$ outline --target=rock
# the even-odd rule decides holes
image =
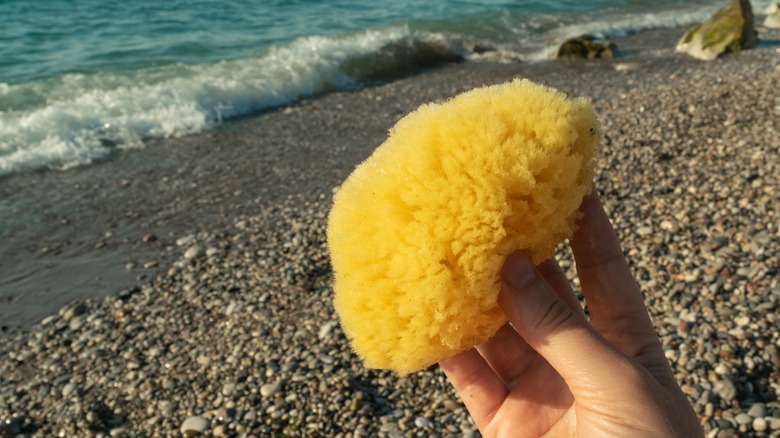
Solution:
[[[210,421],[200,416],[191,416],[185,420],[181,426],[180,430],[182,434],[186,437],[195,437],[200,435],[207,431],[210,427]]]
[[[63,320],[67,321],[72,319],[77,316],[84,314],[87,310],[87,306],[83,303],[77,303],[67,307],[62,311],[61,315]]]
[[[715,436],[718,438],[739,438],[738,432],[733,429],[725,429],[720,431],[719,431],[717,435]]]
[[[176,245],[178,246],[182,246],[190,244],[195,241],[195,236],[191,234],[190,235],[184,236],[176,240]]]
[[[414,422],[416,427],[420,428],[424,428],[429,427],[431,423],[427,418],[423,417],[417,417]]]
[[[722,379],[724,380],[719,380],[714,384],[713,391],[722,399],[727,402],[735,400],[737,394],[737,390],[733,382],[727,379]]]
[[[224,385],[223,386],[221,392],[223,396],[228,397],[232,396],[235,393],[236,385],[232,383],[228,383]]]
[[[766,17],[762,25],[769,28],[780,28],[780,4],[775,3],[766,8]]]
[[[151,233],[143,236],[142,241],[145,243],[149,243],[153,242],[157,240],[157,236],[155,234],[151,234]]]
[[[282,383],[277,381],[276,383],[266,384],[261,387],[260,392],[263,397],[269,397],[275,395],[281,391]]]
[[[76,393],[76,387],[74,384],[68,383],[63,387],[62,392],[62,396],[66,398],[67,398],[74,393]]]
[[[110,430],[109,435],[113,438],[117,438],[129,436],[127,430],[121,427],[119,427]]]
[[[652,234],[653,232],[653,228],[649,226],[642,226],[644,227],[639,227],[637,230],[637,234],[641,236],[648,236]]]
[[[318,332],[318,338],[320,339],[324,339],[330,337],[330,335],[334,327],[335,328],[338,324],[339,323],[335,321],[331,321],[321,326]]]
[[[766,405],[762,403],[754,403],[750,408],[747,413],[747,415],[751,415],[749,416],[756,418],[761,417],[765,417],[767,412],[766,407]]]
[[[143,267],[146,269],[150,269],[159,266],[159,262],[155,260],[154,260],[152,261],[151,261],[144,263]]]
[[[751,424],[753,420],[754,419],[750,416],[744,413],[739,413],[735,418],[735,422],[736,420],[737,424],[742,425]]]
[[[754,431],[759,431],[757,432],[765,431],[767,428],[767,421],[763,418],[755,418],[752,423],[752,427]]]
[[[214,428],[213,432],[213,436],[216,437],[223,437],[228,436],[227,431],[225,425],[219,425]]]
[[[721,9],[710,19],[698,25],[684,34],[676,48],[677,52],[686,53],[698,59],[709,61],[715,59],[723,53],[734,52],[753,46],[758,42],[753,22],[753,14],[749,0],[733,0],[731,4]]]
[[[605,39],[598,38],[591,35],[584,35],[567,40],[560,46],[557,55],[557,59],[590,59],[613,58],[617,49],[616,44]]]
[[[184,256],[183,254],[184,259],[189,260],[193,259],[200,256],[204,254],[204,248],[199,245],[193,245],[185,251]]]
[[[780,430],[780,418],[772,417],[770,417],[766,419],[770,429],[773,430]]]

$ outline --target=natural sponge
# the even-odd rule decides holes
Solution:
[[[469,91],[441,104],[426,104],[399,121],[383,144],[349,176],[335,195],[328,226],[328,240],[335,277],[335,307],[353,347],[369,367],[393,369],[402,374],[418,370],[489,339],[507,320],[497,302],[500,269],[508,253],[523,249],[537,264],[553,254],[554,246],[571,235],[581,200],[589,191],[593,168],[592,153],[600,135],[596,115],[585,99],[568,100],[563,93],[522,79],[507,83]]]

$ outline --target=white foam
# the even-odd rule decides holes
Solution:
[[[177,64],[146,69],[126,74],[100,73],[91,75],[71,74],[59,78],[14,85],[2,84],[0,91],[6,97],[13,95],[19,102],[9,111],[0,111],[0,176],[20,171],[42,167],[63,168],[90,163],[109,154],[112,146],[141,147],[143,138],[178,136],[201,131],[228,118],[286,104],[308,95],[357,85],[355,80],[345,75],[339,68],[348,58],[375,53],[385,45],[407,38],[438,38],[434,34],[417,35],[404,26],[363,32],[336,38],[314,36],[296,40],[285,46],[275,47],[249,58],[212,64],[194,65]]]

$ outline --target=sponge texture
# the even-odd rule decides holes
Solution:
[[[349,176],[335,195],[328,226],[328,240],[335,277],[335,307],[353,347],[368,367],[391,369],[406,375],[488,340],[507,320],[497,302],[500,269],[507,254],[523,249],[537,264],[552,255],[556,244],[571,236],[581,200],[589,192],[593,169],[592,154],[600,136],[596,115],[585,99],[568,100],[563,93],[522,79],[470,91],[441,104],[426,104],[399,121],[383,144]]]

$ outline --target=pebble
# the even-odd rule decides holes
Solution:
[[[765,404],[761,403],[754,403],[747,412],[747,415],[754,417],[765,417],[767,413],[766,406]]]
[[[180,428],[180,432],[186,437],[196,437],[201,435],[207,431],[210,427],[210,421],[200,416],[191,416],[186,419],[182,424]]]
[[[73,384],[69,383],[63,387],[61,392],[63,397],[67,398],[75,392],[76,392],[77,387]]]
[[[195,241],[195,235],[191,234],[178,238],[176,241],[176,245],[179,246],[183,246],[188,245]]]
[[[329,338],[334,328],[338,326],[338,322],[334,321],[331,321],[321,326],[318,332],[318,338],[322,340],[323,339]]]
[[[189,248],[185,251],[183,255],[184,259],[189,260],[199,257],[204,254],[204,250],[202,246],[198,245],[194,245]]]
[[[767,421],[763,418],[755,418],[752,423],[752,427],[754,431],[762,432],[766,430],[767,430]]]
[[[232,383],[226,383],[222,388],[221,392],[223,396],[228,397],[232,396],[235,393],[236,385]]]
[[[735,399],[737,394],[737,390],[735,385],[729,380],[718,380],[713,387],[713,391],[722,399],[729,402]]]
[[[420,428],[425,428],[430,427],[431,423],[427,418],[423,417],[417,417],[415,420],[415,425]]]
[[[261,386],[260,392],[263,397],[270,397],[280,392],[282,387],[282,383],[280,381],[275,383],[271,383]]]

